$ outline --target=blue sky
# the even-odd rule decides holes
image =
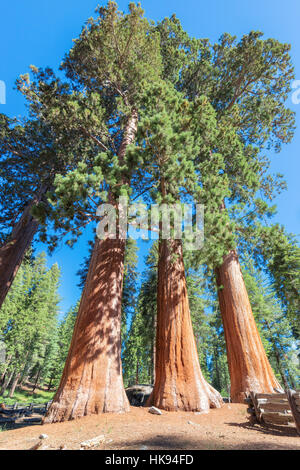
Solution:
[[[15,79],[22,73],[26,73],[31,64],[41,67],[49,66],[56,69],[61,59],[72,45],[72,39],[77,37],[85,20],[93,15],[98,2],[93,0],[34,0],[20,1],[12,0],[8,2],[1,2],[0,11],[0,80],[6,83],[6,104],[0,104],[0,111],[9,115],[23,115],[25,111],[23,98],[14,88]],[[295,69],[296,79],[300,80],[300,39],[299,30],[300,4],[299,0],[209,0],[188,0],[184,2],[176,0],[144,0],[142,4],[147,17],[156,21],[175,13],[185,28],[192,36],[209,38],[211,42],[216,41],[224,31],[240,36],[252,30],[259,30],[265,33],[265,37],[273,37],[283,42],[291,43],[292,47],[291,55]],[[300,104],[294,105],[290,99],[289,105],[296,113],[297,129],[292,143],[284,147],[280,155],[271,155],[273,172],[284,173],[289,189],[277,198],[278,212],[274,220],[285,225],[288,231],[300,234],[299,184],[300,162],[298,156],[300,144],[300,127],[299,116]],[[73,250],[62,245],[56,251],[48,260],[49,264],[57,261],[62,271],[60,294],[62,298],[60,311],[65,312],[70,306],[75,304],[80,294],[76,285],[78,281],[76,273],[87,252],[87,241],[94,234],[91,226]],[[147,250],[146,242],[140,242],[139,270],[143,270],[143,259]],[[118,2],[120,8],[126,10],[128,2],[123,0]],[[37,250],[45,249],[44,245],[38,244]]]

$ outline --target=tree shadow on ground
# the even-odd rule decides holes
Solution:
[[[254,441],[249,441],[242,443],[233,443],[223,442],[219,439],[187,439],[183,437],[159,435],[155,437],[136,440],[130,440],[126,446],[117,446],[117,450],[145,450],[149,451],[156,450],[216,450],[290,450],[294,449],[294,445],[280,444],[273,442],[264,441],[260,442]],[[112,443],[111,449],[115,449]]]
[[[199,442],[182,437],[162,435],[156,435],[158,436],[142,439],[130,440],[126,446],[122,446],[122,450],[184,450],[191,449],[189,450],[218,449],[222,449],[222,443],[215,441],[211,441],[199,440]]]
[[[34,422],[30,422],[22,421],[19,423],[0,423],[0,432],[7,431],[12,431],[16,429],[25,428],[29,427],[30,426],[40,426],[42,423],[42,418],[38,421]]]
[[[280,425],[260,423],[248,421],[243,423],[224,423],[230,426],[246,429],[252,431],[258,432],[265,435],[270,435],[284,437],[298,437],[297,431],[295,427],[286,425]]]

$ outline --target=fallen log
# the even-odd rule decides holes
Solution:
[[[290,407],[288,401],[285,403],[279,403],[269,402],[262,404],[259,405],[261,410],[268,411],[280,412],[285,411],[291,412],[290,409]]]
[[[262,413],[262,419],[265,423],[280,424],[289,424],[289,423],[294,421],[292,414],[288,414],[272,412],[265,412],[267,413]]]

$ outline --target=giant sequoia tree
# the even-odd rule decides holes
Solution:
[[[269,392],[280,388],[266,356],[254,319],[239,263],[237,244],[251,246],[260,234],[264,235],[256,247],[256,262],[267,259],[282,299],[288,303],[295,297],[296,283],[292,283],[287,296],[285,291],[294,250],[293,242],[260,226],[260,220],[273,212],[266,201],[284,184],[267,174],[268,160],[261,152],[272,145],[279,151],[281,143],[291,140],[294,116],[285,106],[292,71],[287,46],[274,40],[262,40],[260,33],[251,32],[240,41],[226,34],[213,47],[205,40],[190,39],[174,16],[155,27],[146,21],[140,7],[130,4],[128,15],[119,12],[115,3],[109,2],[106,8],[98,8],[98,18],[89,20],[61,65],[65,78],[60,80],[50,69],[39,70],[32,66],[34,81],[23,75],[17,84],[30,103],[31,118],[43,129],[49,129],[50,143],[45,142],[43,151],[35,146],[41,137],[34,127],[10,129],[8,121],[4,122],[1,153],[10,165],[23,149],[20,167],[24,174],[28,162],[34,162],[36,155],[45,155],[47,162],[64,154],[67,141],[73,148],[66,147],[69,158],[57,167],[49,164],[49,181],[37,171],[33,198],[29,201],[20,193],[17,208],[24,211],[12,233],[12,239],[2,247],[2,269],[7,277],[2,281],[4,296],[22,257],[40,222],[42,238],[55,247],[60,237],[67,237],[71,246],[89,222],[97,221],[96,208],[105,201],[117,208],[117,197],[143,194],[151,202],[170,204],[194,200],[205,204],[206,243],[203,249],[192,256],[195,267],[204,262],[216,276],[221,314],[225,333],[233,401],[240,401],[249,390]],[[66,420],[92,413],[128,410],[129,405],[123,387],[121,357],[121,325],[125,243],[124,234],[117,232],[113,239],[108,235],[95,241],[68,355],[59,388],[45,420],[50,422]],[[171,234],[165,238],[160,227],[158,271],[155,385],[151,402],[164,409],[202,410],[222,403],[221,397],[205,380],[201,371],[192,328],[186,283],[182,241],[173,236],[175,228],[171,222]],[[289,248],[287,255],[283,250],[276,258],[276,246],[281,238]],[[8,172],[4,201],[13,178]],[[273,267],[284,262],[284,283],[279,270]],[[47,224],[52,224],[55,232],[47,233]],[[18,250],[11,249],[18,246],[14,239],[22,242]],[[39,165],[30,167],[31,175]],[[256,197],[259,190],[263,198]]]
[[[164,20],[158,27],[161,34],[161,43],[164,60],[164,76],[170,79],[192,101],[202,94],[207,96],[216,111],[218,124],[232,127],[239,138],[239,143],[226,153],[217,145],[218,150],[224,155],[226,173],[229,179],[230,196],[220,204],[218,211],[230,211],[231,217],[236,223],[232,234],[236,237],[246,237],[249,244],[253,238],[253,229],[250,237],[244,229],[245,220],[261,219],[272,213],[267,202],[282,185],[280,178],[274,178],[267,174],[269,160],[262,152],[273,146],[279,151],[282,143],[290,142],[293,132],[294,118],[292,112],[285,106],[293,73],[289,55],[290,46],[272,39],[262,40],[260,32],[252,32],[245,36],[238,42],[228,34],[224,34],[218,43],[211,46],[207,40],[199,40],[188,38],[176,17]],[[225,332],[229,366],[231,377],[231,396],[234,401],[241,401],[249,390],[264,392],[270,392],[281,387],[275,378],[265,353],[256,327],[240,267],[237,250],[234,244],[221,261],[218,256],[213,263],[215,269],[221,313]],[[264,252],[262,239],[257,251]],[[272,250],[274,255],[276,245],[271,242]],[[264,200],[257,196],[258,189]],[[215,234],[206,231],[207,236]]]
[[[134,143],[138,118],[139,97],[145,82],[153,80],[160,72],[159,39],[143,16],[142,9],[131,4],[129,14],[120,13],[113,2],[109,2],[107,7],[98,9],[99,16],[95,19],[90,19],[62,64],[67,80],[64,84],[55,77],[52,71],[34,70],[36,80],[28,86],[24,80],[21,88],[31,102],[31,109],[60,131],[74,132],[74,142],[84,142],[86,147],[81,160],[65,177],[60,176],[55,179],[54,190],[47,195],[52,207],[48,211],[41,203],[34,214],[41,220],[53,220],[57,233],[63,234],[67,232],[72,236],[68,241],[71,245],[82,231],[83,225],[96,218],[96,208],[104,201],[116,207],[118,196],[129,197],[132,168],[136,165],[126,157],[127,146]],[[116,238],[106,237],[95,242],[68,356],[59,388],[46,417],[45,422],[61,421],[93,413],[129,411],[129,405],[123,386],[121,359],[121,306],[124,264],[125,238],[118,232]],[[55,243],[56,237],[50,240]]]
[[[222,166],[222,156],[215,154],[214,163],[206,161],[210,154],[218,134],[213,110],[204,96],[193,102],[187,102],[171,83],[159,82],[146,88],[140,113],[141,119],[138,127],[137,140],[139,144],[128,153],[133,156],[141,156],[147,178],[147,187],[152,181],[152,187],[149,193],[153,201],[163,206],[171,208],[173,204],[180,204],[195,194],[199,195],[206,191],[198,186],[199,171],[207,177],[209,172],[217,190],[211,200],[211,207],[220,204],[227,188],[227,179],[220,174]],[[154,390],[148,402],[166,410],[203,410],[222,405],[221,395],[206,382],[201,371],[192,325],[187,292],[181,235],[176,233],[175,218],[170,220],[170,234],[165,233],[166,220],[161,213],[159,236],[156,351]],[[223,225],[228,221],[225,214],[221,213]],[[202,160],[194,159],[201,154]]]

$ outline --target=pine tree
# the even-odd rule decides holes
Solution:
[[[279,380],[285,389],[290,388],[297,388],[299,380],[299,362],[295,361],[296,345],[296,339],[293,333],[292,325],[288,318],[280,300],[276,296],[276,290],[274,286],[263,272],[254,267],[252,259],[246,258],[245,268],[243,270],[244,277],[251,303],[255,319],[257,323],[267,354]]]
[[[157,264],[156,256],[157,248],[155,242],[146,261],[147,269],[144,274],[138,298],[135,304],[135,309],[124,345],[123,359],[124,371],[124,380],[129,385],[141,383],[154,383],[155,346],[156,320],[157,314],[156,301],[157,279],[157,270],[153,263]]]
[[[1,394],[3,394],[10,385],[10,396],[13,396],[16,387],[30,377],[36,376],[36,384],[43,379],[43,365],[45,364],[47,349],[51,342],[51,337],[57,326],[58,306],[59,298],[57,292],[60,273],[56,263],[47,271],[45,254],[42,253],[35,258],[25,259],[20,268],[15,282],[6,299],[0,311],[0,315],[2,326],[1,333],[7,350],[7,360],[5,374],[3,378]]]
[[[227,150],[217,145],[216,149],[224,155],[225,170],[229,180],[230,193],[217,210],[223,212],[230,211],[232,221],[240,221],[241,214],[256,214],[258,219],[271,214],[272,210],[266,201],[271,199],[275,191],[284,187],[279,176],[275,178],[267,174],[269,159],[261,152],[273,146],[278,152],[282,144],[291,141],[294,127],[294,115],[285,105],[288,95],[293,72],[289,54],[290,45],[280,43],[274,39],[261,40],[262,33],[252,31],[238,42],[235,37],[225,33],[217,44],[212,45],[206,40],[189,38],[182,28],[175,16],[159,24],[164,62],[164,76],[171,80],[185,94],[188,99],[193,101],[203,94],[207,96],[215,110],[219,126],[229,126],[239,136],[239,143],[233,143],[230,151],[230,134],[226,130],[229,140],[226,144]],[[237,251],[233,245],[224,256],[223,261],[218,257],[214,260],[221,314],[224,326],[231,379],[231,396],[234,401],[243,401],[244,396],[251,390],[259,392],[269,392],[281,388],[273,373],[263,348],[255,323],[248,296],[241,273]],[[242,227],[236,226],[231,233],[236,238]],[[262,193],[265,201],[257,197],[258,189]],[[207,229],[206,237],[215,236]]]

